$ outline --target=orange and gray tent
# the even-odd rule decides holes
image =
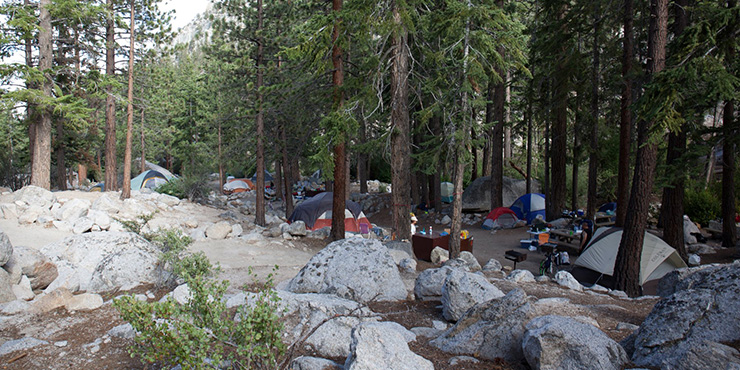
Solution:
[[[232,179],[225,183],[223,187],[223,192],[228,195],[233,193],[244,192],[254,189],[253,183],[250,179],[242,178],[240,179]]]
[[[288,220],[291,223],[300,220],[306,224],[306,228],[310,230],[316,230],[325,227],[331,227],[332,217],[333,192],[323,192],[303,202],[296,207]],[[362,211],[362,207],[357,203],[346,199],[345,212],[345,231],[358,233],[360,230],[360,223],[371,224]]]
[[[506,207],[499,207],[494,209],[489,213],[481,226],[482,228],[487,230],[496,229],[500,229],[504,228],[509,229],[514,228],[519,221],[517,217],[515,212],[510,209]]]

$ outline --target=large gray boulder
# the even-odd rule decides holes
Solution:
[[[418,275],[415,283],[414,292],[415,298],[418,300],[441,300],[442,292],[442,288],[448,275],[455,269],[446,265],[444,267],[427,269],[423,271]]]
[[[491,204],[490,196],[491,182],[490,175],[484,177],[480,177],[475,180],[464,190],[462,198],[462,206],[464,211],[489,211]],[[526,181],[514,179],[507,177],[503,177],[503,206],[509,206],[515,202],[518,197],[526,194]],[[539,186],[535,181],[532,191],[537,193]]]
[[[0,266],[4,266],[11,258],[13,254],[13,247],[11,242],[7,235],[2,231],[0,229]]]
[[[407,298],[407,293],[399,272],[393,259],[388,252],[387,248],[377,241],[371,239],[351,238],[333,242],[312,257],[296,276],[289,283],[286,290],[297,293],[325,293],[330,294],[364,303],[372,301],[392,301],[403,300]]]
[[[693,244],[697,243],[697,239],[695,235],[691,234],[702,234],[694,222],[690,220],[689,216],[684,215],[683,220],[684,242],[687,244]]]
[[[731,369],[736,370],[740,369],[740,351],[726,345],[710,341],[701,341],[698,343],[686,344],[680,345],[678,350],[675,352],[674,357],[665,359],[661,364],[660,369],[683,370],[702,370]]]
[[[524,359],[522,344],[526,324],[533,318],[555,312],[566,313],[584,321],[593,322],[587,317],[582,316],[589,314],[564,298],[549,298],[537,300],[531,297],[527,297],[522,289],[516,288],[503,297],[490,300],[476,305],[469,309],[457,323],[431,342],[434,346],[446,352],[458,355],[468,355],[489,360],[501,358],[511,363],[518,362]]]
[[[221,221],[206,228],[205,234],[208,239],[220,240],[226,238],[232,230],[231,224],[227,221]]]
[[[17,202],[21,202],[28,206],[37,206],[48,211],[57,200],[55,195],[50,191],[37,186],[29,185],[13,193],[14,199]]]
[[[677,280],[674,294],[658,302],[640,327],[634,337],[634,352],[631,359],[637,366],[652,366],[661,367],[667,364],[679,366],[676,359],[689,348],[694,347],[705,341],[726,343],[740,340],[740,316],[737,312],[737,307],[740,307],[740,261],[733,264],[702,269]]]
[[[352,330],[351,353],[345,363],[345,370],[402,369],[416,370],[427,369],[434,369],[433,364],[428,360],[412,352],[403,336],[397,331],[379,323],[364,323]]]
[[[110,214],[116,214],[120,211],[123,206],[123,203],[118,197],[114,198],[105,193],[102,195],[92,203],[91,208],[93,210],[101,211]]]
[[[283,232],[286,232],[293,236],[305,236],[308,234],[308,230],[306,228],[305,222],[301,220],[297,220],[290,224],[286,224],[282,229]]]
[[[522,342],[522,346],[526,360],[533,369],[548,370],[593,368],[607,370],[611,369],[620,370],[629,360],[625,351],[620,345],[594,326],[563,316],[548,315],[535,318],[526,325],[526,330]]]
[[[491,300],[473,307],[453,326],[437,338],[429,343],[446,352],[461,355],[473,355],[480,358],[491,360],[502,358],[509,362],[516,362],[522,360],[524,356],[521,345],[524,332],[524,326],[531,316],[533,311],[531,300],[527,298],[523,290],[516,288],[503,297]]]
[[[484,276],[470,272],[466,272],[459,270],[453,270],[447,277],[442,288],[442,295],[441,300],[443,307],[443,317],[449,321],[458,321],[468,309],[479,303],[485,302],[495,298],[503,297],[505,295],[498,288],[489,282]]]
[[[78,289],[94,293],[117,289],[127,290],[144,283],[160,283],[162,277],[157,269],[159,252],[157,248],[137,234],[126,232],[108,232],[106,233],[87,233],[68,237],[59,242],[50,244],[42,248],[42,252],[50,258],[59,268],[59,279],[66,280],[61,282],[55,280],[52,285],[56,287],[65,286],[74,292]]]
[[[34,274],[34,271],[40,271],[44,268],[40,267],[40,266],[50,262],[50,260],[38,250],[22,246],[15,247],[12,256],[4,267],[7,272],[9,273],[14,284],[20,282],[22,275],[30,275],[32,276],[39,275],[38,273]],[[44,284],[44,282],[32,282],[32,285],[40,286]]]

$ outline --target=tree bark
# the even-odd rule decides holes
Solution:
[[[599,42],[601,23],[599,11],[599,2],[594,2],[596,9],[593,22],[593,38],[592,59],[591,108],[590,151],[588,173],[588,183],[587,206],[586,214],[588,218],[592,220],[595,218],[597,197],[597,186],[599,155],[598,149],[598,127],[600,114],[599,107],[600,46]]]
[[[225,184],[225,172],[223,160],[223,153],[222,144],[223,138],[222,123],[223,122],[219,121],[217,129],[218,150],[217,155],[218,153],[218,159],[219,181],[219,187],[220,191],[223,191],[223,187]]]
[[[133,74],[135,51],[135,11],[134,0],[130,0],[130,46],[128,66],[128,91],[127,114],[127,124],[126,139],[124,155],[124,169],[121,199],[128,199],[131,195],[132,150],[133,122]]]
[[[263,56],[264,51],[262,34],[263,26],[263,5],[262,0],[257,0],[258,22],[257,31],[258,35],[257,40],[256,73],[256,83],[255,88],[257,92],[257,100],[256,133],[256,172],[256,207],[255,224],[262,226],[266,226],[265,213],[265,178],[264,174],[265,170],[264,147],[264,125],[263,94],[261,90],[263,83]]]
[[[145,139],[144,129],[145,115],[145,109],[142,104],[141,113],[141,120],[140,124],[141,124],[140,134],[141,146],[140,169],[140,173],[146,171],[146,162]],[[219,138],[220,140],[220,135]]]
[[[344,238],[345,232],[345,208],[346,204],[345,191],[346,164],[345,157],[345,140],[344,133],[339,134],[343,136],[335,139],[339,142],[333,147],[334,159],[334,177],[331,240],[339,240]],[[339,40],[341,20],[337,19],[334,23],[332,37],[332,62],[334,69],[332,77],[332,81],[334,89],[333,96],[333,109],[337,111],[341,110],[343,103],[343,61],[342,56],[343,52],[339,44]],[[341,11],[343,4],[343,0],[332,0],[332,8],[333,12],[337,13]]]
[[[393,188],[392,195],[392,216],[393,228],[398,239],[411,239],[410,226],[410,169],[410,153],[409,138],[410,128],[408,108],[408,76],[409,72],[408,57],[408,33],[402,21],[397,2],[393,1],[393,22],[395,27],[392,38],[391,71],[391,142],[392,158],[391,175]]]
[[[51,161],[51,129],[52,113],[49,107],[43,107],[39,109],[40,111],[40,120],[35,126],[35,133],[32,158],[31,175],[31,185],[39,186],[50,191]],[[53,60],[52,47],[51,17],[49,8],[51,5],[51,0],[41,0],[39,4],[40,16],[40,29],[38,34],[39,44],[39,69],[43,72],[42,93],[47,98],[52,99],[52,86],[50,72]]]
[[[36,139],[36,126],[38,117],[36,117],[36,105],[33,99],[28,98],[27,102],[26,120],[28,124],[29,146],[29,154],[30,158],[28,162],[33,163],[34,147]],[[33,65],[33,39],[31,38],[26,39],[24,44],[25,50],[25,65],[30,69]],[[26,88],[30,90],[38,88],[36,84],[27,80],[26,83]],[[31,4],[29,0],[24,0],[24,6],[29,7]]]
[[[737,139],[737,122],[735,118],[735,106],[734,101],[727,101],[725,104],[723,118],[723,134],[724,138],[723,147],[722,192],[722,208],[721,210],[723,221],[722,246],[726,248],[736,247],[738,237],[734,219],[736,214],[735,192],[736,152],[735,148]]]
[[[283,125],[280,132],[281,136],[282,146],[281,151],[282,156],[282,160],[285,166],[283,181],[286,194],[286,218],[290,216],[293,213],[294,207],[292,195],[292,186],[293,182],[291,178],[290,172],[290,162],[288,158],[288,154],[287,147],[288,143],[286,137],[286,130],[285,125]]]
[[[505,109],[505,92],[504,73],[503,69],[497,66],[490,75],[489,90],[489,98],[492,102],[492,110],[487,112],[487,124],[493,124],[491,136],[491,164],[492,168],[491,175],[491,209],[504,206],[503,201],[503,132]],[[496,83],[492,82],[497,78],[501,80]],[[503,53],[503,49],[499,49],[499,53]],[[502,6],[502,1],[499,1],[499,6]],[[488,115],[491,111],[492,116]]]
[[[434,172],[430,192],[433,196],[433,205],[436,213],[442,212],[441,185],[441,173],[444,169],[437,165]],[[437,113],[431,119],[431,126],[433,135],[441,135],[441,118]]]
[[[685,186],[684,188],[685,163],[681,163],[681,157],[686,149],[686,134],[684,129],[679,132],[671,132],[668,136],[668,145],[666,151],[666,178],[670,179],[670,185],[663,188],[661,216],[664,232],[663,237],[664,241],[677,250],[682,259],[688,262],[688,254],[685,247],[683,220]],[[674,0],[675,21],[674,26],[674,37],[679,37],[688,25],[688,0]]]
[[[632,122],[630,109],[632,102],[632,78],[630,75],[632,69],[633,57],[633,10],[632,8],[633,0],[624,0],[624,14],[623,16],[624,30],[622,64],[622,74],[623,84],[621,97],[620,118],[619,155],[617,183],[617,205],[615,226],[620,227],[624,225],[627,211],[627,205],[629,201],[629,180]]]
[[[638,149],[632,189],[628,208],[630,212],[630,217],[626,219],[622,237],[614,268],[614,277],[616,289],[625,291],[628,295],[633,297],[641,294],[639,275],[645,229],[647,224],[649,200],[654,181],[654,173],[657,162],[657,147],[656,140],[652,140],[649,136],[650,129],[658,123],[641,120],[638,124]],[[650,7],[651,16],[649,29],[648,50],[649,55],[647,69],[649,78],[663,70],[665,66],[665,51],[667,40],[667,6],[668,0],[650,0]]]
[[[106,118],[105,141],[105,191],[118,191],[117,170],[116,143],[115,99],[113,95],[112,86],[106,86]],[[115,79],[115,43],[114,6],[113,0],[107,0],[106,4],[109,13],[106,20],[106,75],[111,79]]]
[[[368,193],[368,188],[367,184],[368,178],[368,156],[363,147],[363,150],[359,151],[358,158],[358,176],[360,184],[360,193],[364,194]],[[359,140],[362,145],[366,144],[367,140],[366,126],[367,124],[366,120],[363,118],[360,123],[359,134]]]
[[[525,121],[527,122],[527,158],[526,167],[527,165],[526,174],[527,174],[526,181],[526,194],[532,193],[532,150],[533,138],[532,105],[532,97],[530,92],[530,97],[527,98],[527,108]]]
[[[547,208],[547,219],[550,220],[557,218],[565,207],[566,203],[566,181],[567,175],[566,170],[568,98],[569,91],[568,72],[563,60],[562,59],[557,62],[554,80],[553,92],[554,118],[551,130],[552,146],[550,155],[552,168],[551,171],[551,188],[549,194],[550,204]],[[561,56],[565,56],[566,50],[564,46],[561,50]]]
[[[472,151],[471,155],[472,157],[471,178],[471,182],[476,180],[478,177],[478,150],[476,145],[472,145]],[[476,131],[474,127],[471,127],[470,136],[471,134],[471,141],[474,142],[477,140]],[[474,126],[476,121],[475,112],[473,112],[472,121]]]

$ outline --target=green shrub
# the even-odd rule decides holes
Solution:
[[[285,353],[285,346],[281,339],[283,325],[277,313],[279,298],[273,288],[272,273],[263,285],[253,285],[258,287],[257,298],[250,301],[250,305],[241,306],[234,312],[226,308],[224,296],[230,282],[211,279],[213,267],[203,253],[181,256],[191,242],[190,238],[174,231],[167,231],[158,234],[151,240],[163,250],[162,262],[170,266],[172,271],[187,283],[191,293],[190,301],[182,306],[170,298],[160,302],[144,302],[136,300],[133,296],[123,296],[114,300],[114,305],[124,320],[130,323],[137,332],[136,343],[130,350],[132,356],[136,355],[146,362],[171,365],[181,364],[184,369],[217,368],[223,367],[241,369],[263,368],[276,369],[278,362]],[[249,274],[254,277],[250,268]]]
[[[142,230],[143,226],[155,216],[156,212],[152,213],[138,216],[138,218],[134,220],[125,220],[114,217],[114,220],[122,224],[123,228],[128,231],[138,234],[150,241],[152,240],[146,235],[142,234]]]
[[[689,216],[692,221],[700,223],[703,226],[707,226],[710,220],[713,220],[718,218],[721,212],[721,203],[717,195],[710,191],[701,189],[700,190],[688,189],[685,194],[684,208],[685,214]]]
[[[180,199],[186,198],[186,194],[184,186],[184,182],[182,178],[177,178],[169,181],[161,185],[155,189],[156,192],[169,195],[174,196]]]
[[[174,179],[171,180],[155,189],[157,192],[177,197],[184,200],[186,198],[192,201],[198,199],[204,199],[208,194],[209,190],[207,177],[205,175],[201,176],[186,176]]]

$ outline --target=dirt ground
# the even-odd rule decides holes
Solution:
[[[0,369],[151,369],[159,367],[142,363],[138,358],[130,358],[127,349],[134,341],[107,337],[104,333],[123,322],[110,303],[110,297],[106,297],[106,304],[99,309],[85,312],[68,312],[61,308],[45,314],[23,316],[23,325],[4,325],[5,320],[0,316],[0,342],[28,336],[48,340],[51,344],[24,351],[19,351],[0,357]],[[232,291],[250,282],[247,271],[251,266],[261,278],[271,272],[274,265],[280,266],[275,282],[291,279],[311,257],[326,245],[327,241],[303,238],[262,250],[236,239],[197,242],[191,247],[195,251],[204,251],[212,261],[220,264],[223,271],[220,278],[231,280]],[[564,297],[577,304],[586,305],[605,333],[617,341],[628,335],[628,331],[615,329],[619,321],[639,325],[651,310],[657,299],[632,300],[615,298],[607,295],[575,292],[559,288],[553,283],[521,285],[528,294],[539,298],[552,297]],[[521,250],[519,240],[527,237],[526,229],[501,230],[495,232],[483,230],[477,225],[463,227],[474,237],[473,253],[482,265],[492,258],[496,258],[505,266],[513,266],[511,262],[503,259],[504,252],[510,249]],[[432,320],[443,320],[439,302],[404,301],[393,303],[373,304],[369,307],[387,319],[395,321],[407,328],[431,326]],[[0,220],[0,227],[10,238],[13,244],[37,248],[62,239],[70,234],[34,225],[22,227],[13,220]],[[410,344],[411,350],[433,362],[437,369],[453,368],[448,362],[453,356],[442,352],[429,345],[429,340],[421,338]],[[455,369],[526,369],[526,364],[508,364],[501,361],[482,361],[478,363],[466,362],[456,365]],[[537,252],[528,252],[528,259],[516,266],[537,273],[542,256]],[[390,227],[390,210],[382,210],[370,220],[384,227]],[[222,210],[199,207],[197,216],[206,219],[216,217]],[[434,223],[432,215],[420,215],[419,228],[427,228]],[[91,201],[100,194],[74,192],[56,196],[61,197],[90,197]],[[514,284],[503,282],[498,286],[504,293],[514,288]],[[302,348],[293,352],[293,356],[312,353]],[[430,263],[420,262],[417,270],[433,267]],[[137,292],[151,291],[152,287],[140,287]],[[158,300],[165,292],[152,291]],[[503,273],[497,273],[492,277],[503,277]],[[726,256],[714,262],[720,262],[730,257]],[[333,359],[341,363],[345,359]]]

